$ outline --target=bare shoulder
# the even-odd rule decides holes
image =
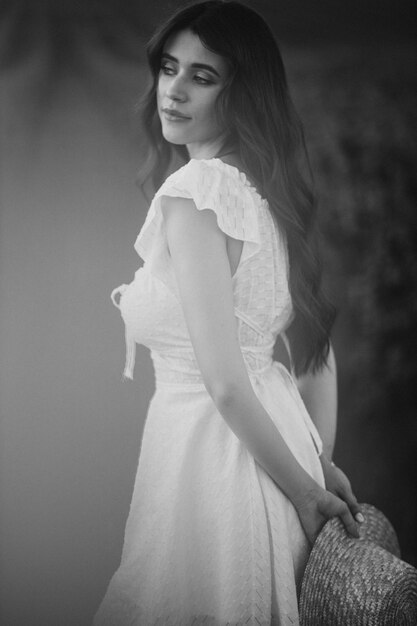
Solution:
[[[161,196],[161,210],[163,217],[166,222],[174,216],[179,216],[184,213],[196,208],[195,204],[193,200],[189,198],[176,197],[168,196]]]
[[[182,228],[189,234],[198,232],[202,230],[207,233],[210,231],[218,231],[216,216],[212,210],[208,209],[198,209],[193,199],[187,198],[166,196],[161,198],[161,210],[167,228],[174,229],[177,227]]]

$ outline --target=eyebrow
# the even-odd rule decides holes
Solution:
[[[216,69],[212,66],[207,64],[199,63],[193,63],[192,62],[191,67],[195,69],[201,69],[209,71],[214,74],[220,78],[220,75]],[[170,54],[166,52],[165,52],[163,53],[162,54],[162,58],[165,58],[174,62],[179,63],[178,59]]]

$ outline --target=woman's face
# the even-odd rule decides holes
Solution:
[[[209,158],[216,155],[223,142],[224,129],[220,128],[215,113],[215,102],[226,81],[228,70],[224,58],[210,51],[203,46],[198,36],[187,29],[171,35],[164,46],[158,82],[157,97],[158,113],[161,121],[163,137],[170,143],[186,145],[191,158]]]

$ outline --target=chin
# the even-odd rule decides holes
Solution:
[[[177,145],[184,145],[188,142],[184,135],[180,133],[170,132],[164,132],[163,130],[162,134],[165,140],[170,143]]]

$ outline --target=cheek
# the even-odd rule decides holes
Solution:
[[[169,82],[165,79],[167,78],[162,75],[160,75],[158,79],[158,80],[156,88],[156,92],[157,102],[162,101],[167,89],[167,82]]]
[[[217,121],[216,107],[215,104],[217,98],[217,94],[216,97],[211,98],[208,102],[207,100],[202,104],[201,111],[201,117],[209,124],[215,124]]]
[[[157,102],[159,103],[162,93],[162,87],[161,82],[159,79],[156,90],[156,94]]]

